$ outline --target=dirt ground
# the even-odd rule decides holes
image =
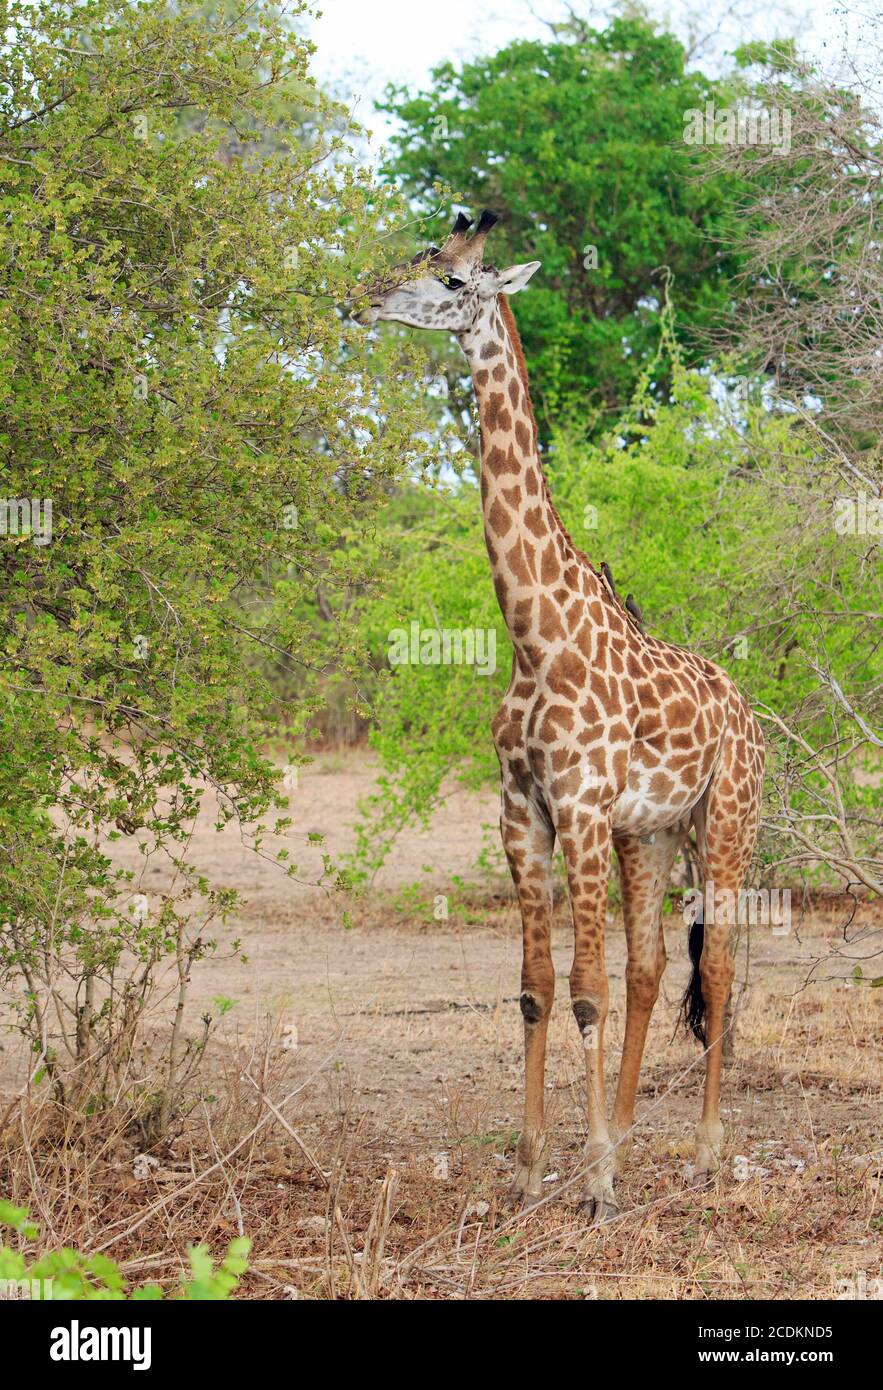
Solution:
[[[264,1117],[263,1148],[218,1165],[231,1118],[210,1123],[211,1102],[201,1106],[206,1132],[171,1148],[145,1176],[121,1144],[106,1159],[115,1190],[94,1207],[83,1197],[84,1245],[122,1259],[129,1277],[170,1277],[188,1239],[206,1239],[214,1247],[241,1227],[253,1238],[252,1267],[241,1288],[250,1297],[830,1298],[883,1285],[883,1240],[880,1015],[883,993],[850,979],[858,959],[866,976],[880,975],[880,914],[863,907],[843,941],[844,904],[803,914],[795,899],[790,933],[751,928],[749,980],[739,1010],[734,1059],[725,1071],[723,1117],[727,1132],[724,1171],[710,1190],[692,1185],[690,1163],[703,1079],[698,1046],[676,1028],[679,999],[687,977],[686,932],[677,914],[667,920],[668,968],[648,1036],[633,1149],[619,1188],[622,1216],[605,1228],[588,1227],[578,1209],[583,1062],[567,990],[571,943],[562,901],[553,938],[558,990],[549,1041],[547,1100],[553,1151],[546,1204],[526,1215],[504,1206],[521,1103],[520,929],[508,879],[480,882],[472,867],[485,827],[496,821],[497,797],[456,792],[427,832],[407,834],[372,889],[361,897],[294,885],[267,857],[256,857],[230,828],[217,835],[208,808],[189,855],[213,879],[239,888],[249,905],[193,975],[188,1019],[225,1004],[207,1060],[212,1085]],[[357,799],[373,788],[374,768],[364,753],[326,755],[301,773],[286,843],[306,882],[318,875],[322,851],[335,855],[352,845]],[[608,1090],[612,1098],[623,1030],[625,945],[620,915],[610,908],[607,952],[611,999],[607,1054]],[[22,1085],[28,1059],[8,1027],[0,1033],[0,1103]],[[212,1205],[176,1207],[176,1190],[199,1191],[198,1163],[213,1157],[223,1184]],[[34,1208],[33,1179],[13,1165],[13,1197]],[[132,891],[157,892],[164,874],[157,865]],[[279,1115],[265,1110],[251,1076],[273,1101]],[[239,935],[248,963],[228,950]],[[323,847],[307,846],[305,835],[323,834]],[[131,844],[124,845],[120,861],[137,862]]]

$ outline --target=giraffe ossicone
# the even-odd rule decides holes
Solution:
[[[597,1221],[617,1213],[613,1182],[634,1125],[635,1098],[647,1030],[666,960],[661,908],[675,858],[693,828],[705,879],[724,895],[739,891],[751,860],[759,817],[764,765],[764,741],[756,719],[726,671],[698,655],[648,635],[632,595],[622,604],[606,563],[598,571],[573,543],[554,507],[544,475],[524,356],[508,297],[524,289],[541,264],[533,259],[501,271],[484,262],[485,239],[498,218],[484,211],[470,236],[471,221],[461,213],[442,248],[431,247],[364,295],[356,316],[366,326],[386,319],[417,328],[450,330],[458,337],[472,373],[481,430],[481,505],[492,578],[513,648],[512,678],[491,728],[501,768],[501,833],[520,907],[523,930],[521,997],[525,1047],[525,1119],[517,1148],[513,1196],[528,1203],[538,1200],[550,1153],[544,1121],[544,1055],[555,980],[551,954],[552,852],[557,838],[566,867],[574,929],[571,1001],[584,1046],[586,1082],[585,1210]],[[705,1092],[697,1136],[696,1171],[709,1175],[719,1167],[721,1047],[733,972],[730,929],[717,920],[693,926],[694,978],[687,990],[686,1016],[697,1037],[707,1036]],[[627,1015],[620,1073],[610,1124],[605,1096],[604,1033],[609,1001],[604,949],[608,875],[612,851],[619,858],[627,949]]]

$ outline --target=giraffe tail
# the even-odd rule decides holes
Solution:
[[[703,1047],[707,1047],[707,1038],[704,1023],[706,1008],[702,992],[700,969],[700,962],[704,941],[704,927],[702,919],[692,922],[689,932],[688,945],[690,958],[693,966],[692,974],[682,1001],[682,1014],[684,1025],[701,1043]]]

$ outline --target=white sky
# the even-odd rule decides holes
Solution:
[[[323,84],[332,84],[354,104],[354,117],[375,133],[373,148],[377,150],[389,128],[384,118],[373,111],[373,101],[390,81],[418,88],[427,84],[431,67],[443,60],[459,61],[493,51],[516,38],[552,37],[545,21],[563,18],[569,6],[555,0],[406,0],[319,0],[323,12],[306,26],[318,49],[313,61],[313,72]],[[802,50],[828,67],[841,69],[845,40],[848,50],[860,53],[879,48],[880,6],[878,0],[852,0],[832,5],[829,0],[736,0],[651,0],[650,9],[660,21],[668,17],[679,37],[686,38],[690,24],[702,34],[721,26],[697,61],[706,71],[713,72],[721,55],[749,37],[767,39],[789,34],[797,37]],[[578,13],[602,15],[605,7],[573,1],[571,8]]]

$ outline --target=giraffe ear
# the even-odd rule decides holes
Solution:
[[[513,266],[499,273],[497,277],[496,292],[511,295],[523,289],[541,264],[538,260]]]

